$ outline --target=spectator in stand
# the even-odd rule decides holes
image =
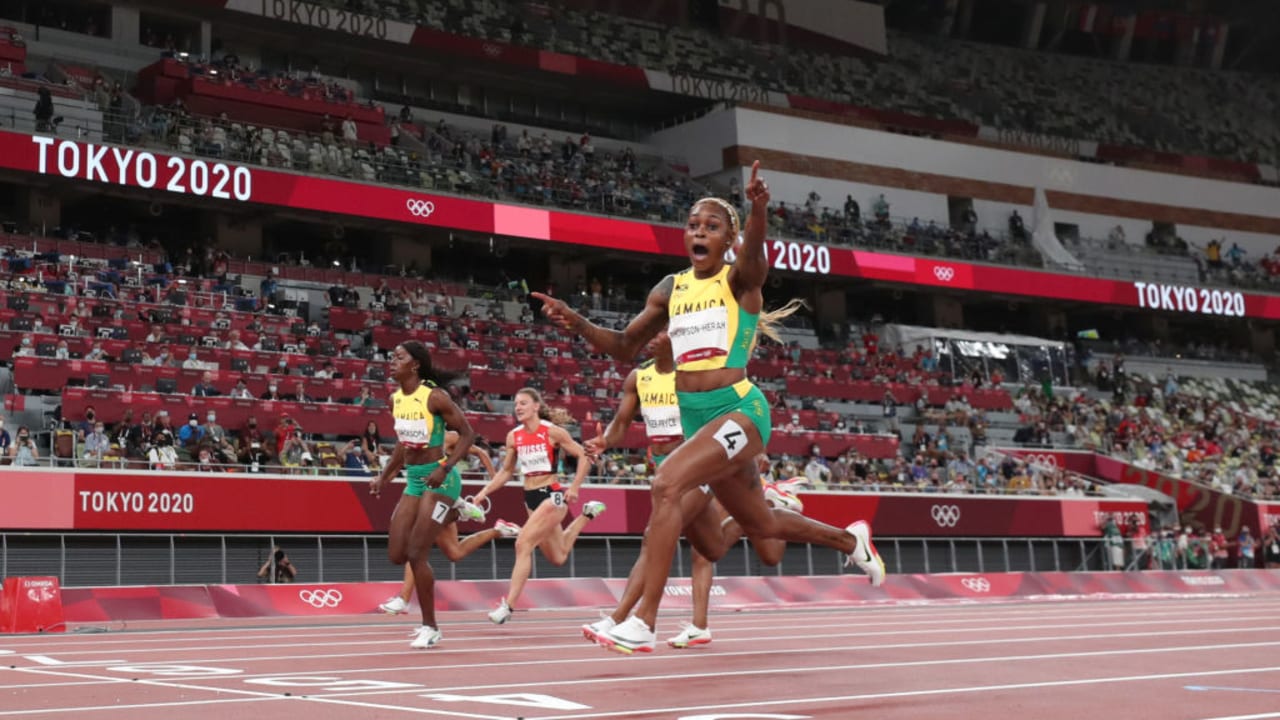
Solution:
[[[96,421],[92,430],[85,438],[83,444],[83,465],[90,467],[97,467],[101,465],[103,458],[111,453],[111,439],[107,434],[104,422]]]
[[[1266,569],[1280,569],[1280,525],[1276,524],[1272,524],[1268,529],[1262,540],[1261,546],[1263,551],[1264,565]]]
[[[1211,558],[1211,569],[1217,570],[1224,569],[1229,555],[1229,543],[1221,527],[1216,527],[1213,533],[1209,538]]]
[[[261,400],[276,401],[284,401],[288,398],[279,394],[279,387],[276,380],[272,379],[269,384],[266,391],[260,398]]]
[[[33,110],[36,131],[41,133],[52,132],[56,129],[53,121],[54,113],[54,107],[51,94],[47,87],[41,86],[37,91],[37,101]]]
[[[1102,528],[1103,544],[1103,553],[1104,569],[1109,570],[1120,570],[1124,568],[1124,541],[1120,530],[1113,516],[1108,516]]]
[[[315,399],[306,392],[305,384],[302,380],[295,383],[294,393],[288,397],[289,400],[300,403],[306,403],[315,402]]]
[[[177,451],[174,447],[174,439],[171,433],[160,432],[154,434],[148,454],[149,467],[153,470],[172,470],[176,469],[178,461]]]
[[[347,115],[341,125],[341,129],[344,143],[350,147],[354,147],[358,145],[358,131],[357,126],[351,115]]]
[[[1256,568],[1256,550],[1259,544],[1257,540],[1252,536],[1250,527],[1247,525],[1243,525],[1235,543],[1237,550],[1237,568]]]
[[[4,419],[0,418],[0,455],[7,458],[12,447],[12,437],[8,431],[4,428],[5,424]]]
[[[184,461],[189,461],[196,456],[197,447],[205,440],[205,430],[199,423],[198,413],[189,413],[188,421],[178,432],[177,438],[179,446],[178,452]]]
[[[10,448],[8,453],[12,466],[34,466],[38,464],[40,453],[28,427],[24,425],[18,428],[16,439]]]
[[[252,394],[248,389],[246,384],[243,378],[237,380],[236,384],[230,392],[229,397],[236,399],[252,399]]]
[[[209,371],[205,371],[202,375],[201,381],[194,385],[192,391],[192,395],[198,397],[211,397],[221,395],[213,384],[213,374]]]
[[[1131,568],[1138,570],[1144,570],[1149,569],[1150,563],[1149,533],[1146,524],[1141,522],[1138,517],[1134,516],[1129,519],[1128,533],[1132,549]]]

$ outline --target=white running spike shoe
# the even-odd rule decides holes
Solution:
[[[606,615],[596,622],[582,625],[582,629],[584,638],[593,643],[599,643],[601,636],[614,628],[617,624],[611,617]]]
[[[383,612],[390,615],[407,614],[408,604],[404,599],[397,595],[389,599],[380,605],[379,609]]]
[[[667,640],[667,644],[671,647],[679,649],[708,644],[712,641],[712,635],[710,630],[697,627],[691,623],[687,623],[678,635]]]
[[[424,625],[419,627],[414,634],[414,638],[409,646],[414,649],[427,649],[433,647],[442,640],[442,633],[434,627]]]
[[[764,494],[767,502],[774,508],[788,510],[797,513],[803,513],[804,503],[793,492],[777,483],[769,483],[764,486]]]
[[[512,615],[512,611],[504,597],[500,602],[499,606],[488,614],[489,619],[495,624],[500,625],[508,621]]]
[[[637,617],[633,616],[600,636],[600,645],[625,654],[631,654],[635,652],[653,652],[656,642],[655,632]]]
[[[869,576],[872,586],[877,587],[883,584],[886,573],[884,562],[872,543],[870,526],[867,522],[859,520],[846,527],[846,531],[855,537],[857,541],[857,546],[853,553],[848,554],[845,565],[854,564]]]
[[[513,538],[519,535],[522,528],[520,525],[500,519],[494,522],[493,528],[499,532],[501,537],[506,538]]]
[[[464,500],[460,500],[456,507],[459,513],[459,521],[464,522],[472,521],[470,522],[484,523],[486,519],[486,512],[473,503]]]
[[[583,507],[582,512],[587,518],[592,519],[603,513],[606,509],[605,503],[598,501],[588,501]]]

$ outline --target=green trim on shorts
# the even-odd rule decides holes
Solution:
[[[773,431],[768,403],[762,392],[749,380],[745,379],[731,386],[710,391],[689,393],[677,391],[682,426],[685,438],[692,438],[698,430],[730,412],[739,412],[745,415],[759,431],[763,445],[767,447]]]
[[[440,465],[440,461],[418,465],[406,466],[407,486],[403,494],[415,497],[421,497],[427,491],[426,480]],[[459,499],[462,488],[462,477],[456,466],[451,468],[445,480],[440,487],[429,489],[432,493],[444,496],[455,501]]]

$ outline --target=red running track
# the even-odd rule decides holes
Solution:
[[[885,720],[1025,718],[1075,720],[1102,711],[1130,720],[1245,720],[1280,719],[1280,597],[1238,597],[1217,599],[1125,600],[798,610],[794,609],[712,614],[713,644],[623,657],[586,643],[578,625],[596,618],[562,612],[521,612],[500,628],[471,613],[442,615],[443,644],[426,652],[408,649],[411,616],[338,618],[330,621],[230,620],[135,625],[115,632],[0,637],[0,716],[134,720],[212,719],[234,715],[257,718],[410,718],[415,716],[493,720],[572,720],[578,718],[663,718],[692,720],[850,718]],[[663,617],[659,637],[675,634],[679,618]]]

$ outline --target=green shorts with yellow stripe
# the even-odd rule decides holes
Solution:
[[[744,379],[730,386],[710,391],[689,393],[676,391],[680,410],[681,422],[685,438],[692,438],[697,431],[727,414],[734,412],[741,412],[759,431],[763,445],[767,447],[771,436],[772,426],[769,405],[762,392],[748,379]]]
[[[438,461],[419,465],[406,466],[407,486],[404,494],[415,497],[421,497],[427,490],[426,479],[442,464]],[[455,501],[459,499],[462,488],[462,480],[461,475],[457,467],[453,467],[449,471],[442,485],[437,488],[429,488],[430,492],[447,497]]]

